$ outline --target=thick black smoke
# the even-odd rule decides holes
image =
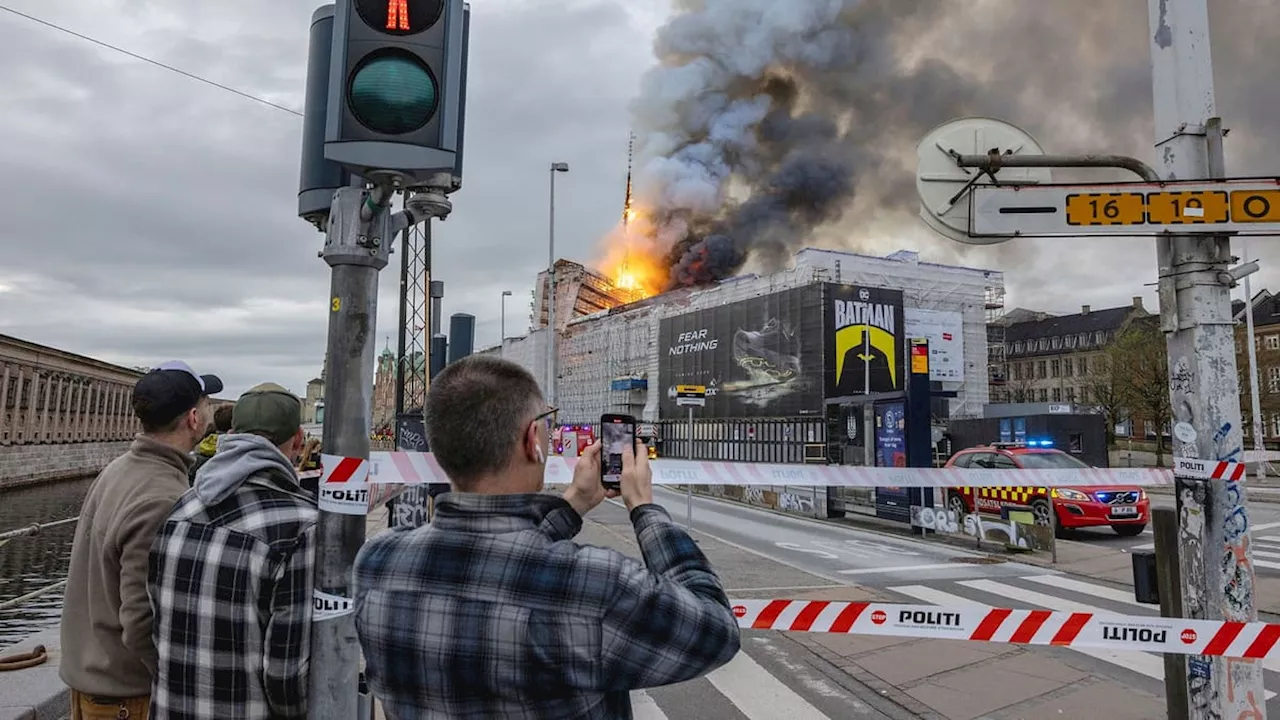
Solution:
[[[859,250],[873,220],[914,227],[918,203],[914,186],[915,145],[929,129],[952,118],[976,115],[999,117],[1031,130],[1051,152],[1114,152],[1149,158],[1152,137],[1149,51],[1145,1],[1088,0],[677,0],[677,10],[655,39],[656,66],[647,73],[633,108],[642,158],[636,188],[653,221],[652,236],[667,253],[673,286],[706,284],[734,274],[748,259],[774,270],[820,230],[837,232],[844,247]],[[1263,103],[1257,94],[1269,72],[1280,68],[1280,55],[1260,51],[1280,40],[1280,4],[1266,0],[1210,0],[1218,78],[1220,106],[1235,102],[1232,117],[1273,129],[1248,143],[1255,148],[1280,136],[1273,91]],[[1249,157],[1248,146],[1227,147],[1235,157]]]

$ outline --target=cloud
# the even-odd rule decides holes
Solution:
[[[321,371],[327,334],[329,269],[316,255],[324,238],[295,215],[301,119],[0,11],[0,91],[7,102],[0,118],[0,197],[5,255],[0,268],[0,332],[126,365],[145,365],[176,357],[225,377],[229,396],[263,380],[280,382],[299,392]],[[1032,131],[1051,152],[1105,151],[1152,157],[1150,79],[1144,3],[1083,0],[1057,3],[996,0],[956,3],[932,1],[885,29],[899,60],[914,64],[915,85],[869,78],[885,95],[860,101],[897,103],[865,136],[880,163],[844,218],[813,239],[833,247],[922,250],[926,257],[1004,269],[1013,303],[1053,310],[1124,304],[1140,293],[1154,309],[1154,243],[1143,239],[1025,240],[992,249],[969,249],[932,236],[913,218],[912,151],[920,132],[960,110],[1003,117]],[[506,304],[509,335],[527,326],[533,277],[547,262],[548,164],[567,161],[572,172],[557,176],[557,256],[595,258],[598,240],[614,226],[621,210],[631,103],[652,60],[652,41],[670,8],[609,0],[485,0],[474,4],[465,178],[449,220],[432,224],[435,278],[446,282],[445,312],[477,315],[477,347],[497,340],[502,289],[514,291]],[[301,109],[311,2],[104,0],[10,0],[16,9],[288,107]],[[1233,175],[1275,173],[1280,126],[1268,80],[1275,70],[1280,8],[1267,0],[1212,0],[1219,107],[1230,128],[1228,163]],[[378,346],[395,343],[399,254],[380,276]],[[1257,284],[1280,285],[1279,252],[1259,239],[1264,269]]]

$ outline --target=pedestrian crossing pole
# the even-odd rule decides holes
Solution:
[[[1167,342],[1175,458],[1237,460],[1242,453],[1241,413],[1234,350],[1234,326],[1230,310],[1230,285],[1222,281],[1232,260],[1229,237],[1208,234],[1174,235],[1157,235],[1158,283],[1162,326]],[[1222,130],[1216,111],[1209,33],[1208,0],[1148,0],[1157,159],[1162,180],[1223,179]],[[1257,619],[1244,483],[1183,478],[1175,471],[1181,604],[1187,618],[1249,622]],[[1254,661],[1205,656],[1185,656],[1188,717],[1197,720],[1212,718],[1266,718],[1266,706],[1261,665]]]

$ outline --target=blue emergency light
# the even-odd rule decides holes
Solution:
[[[1026,444],[1030,447],[1053,447],[1053,441],[1049,439],[1029,439]]]

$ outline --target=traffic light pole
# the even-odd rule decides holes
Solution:
[[[1231,263],[1230,240],[1222,235],[1157,236],[1161,323],[1167,342],[1175,457],[1242,461],[1242,433],[1229,288],[1218,279]],[[1220,122],[1217,117],[1210,50],[1208,0],[1148,0],[1158,167],[1164,180],[1223,178]],[[1257,620],[1244,483],[1193,479],[1175,475],[1182,608],[1186,617],[1243,622]],[[1197,720],[1212,718],[1266,718],[1262,668],[1256,661],[1204,656],[1185,656],[1188,716]]]
[[[332,270],[325,395],[326,415],[323,430],[323,446],[327,454],[347,458],[369,459],[378,274],[387,264],[396,233],[434,215],[447,215],[449,204],[443,195],[429,192],[411,197],[405,211],[392,213],[389,206],[393,191],[388,185],[371,188],[345,187],[335,191],[329,215],[325,246],[321,256]],[[308,716],[314,720],[350,720],[358,716],[360,650],[352,612],[354,560],[366,536],[366,515],[335,511],[327,502],[322,482],[317,535],[315,593],[327,595],[332,612],[313,620],[311,633]]]

